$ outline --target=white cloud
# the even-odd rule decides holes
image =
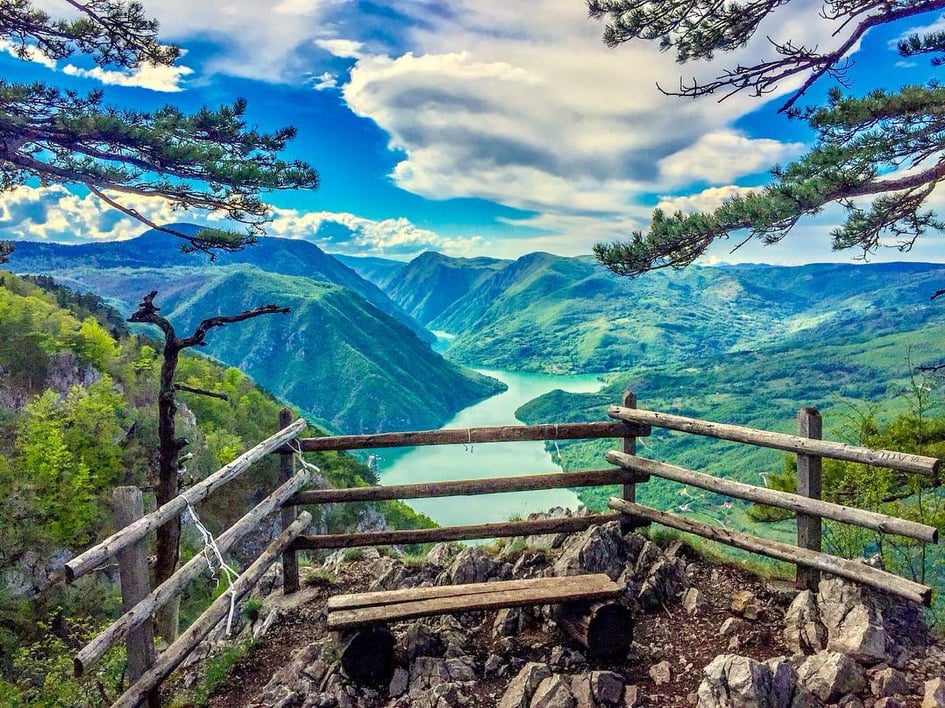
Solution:
[[[143,88],[159,92],[182,92],[181,80],[194,73],[193,69],[183,65],[178,64],[171,66],[144,64],[129,70],[107,70],[97,66],[90,69],[80,68],[69,63],[61,69],[65,74],[79,77],[95,79],[104,84]]]
[[[670,182],[682,183],[700,180],[712,183],[725,183],[741,177],[767,171],[776,163],[799,156],[805,146],[801,143],[784,143],[771,139],[752,139],[740,132],[729,130],[719,130],[702,135],[691,145],[660,160],[659,164],[661,177]]]
[[[328,52],[334,56],[342,58],[350,58],[359,59],[365,55],[363,42],[346,39],[334,38],[336,39],[316,39],[314,44]]]
[[[711,211],[718,207],[726,200],[737,195],[744,195],[759,188],[743,187],[732,185],[721,187],[712,187],[691,195],[671,197],[662,197],[657,207],[670,215],[679,211],[686,213]]]
[[[338,88],[338,79],[337,75],[330,72],[323,72],[322,74],[312,77],[311,82],[312,88],[319,91]]]
[[[53,70],[56,66],[56,61],[48,57],[34,47],[28,46],[24,49],[25,59],[32,62],[40,64]],[[12,43],[4,39],[0,39],[0,50],[15,57],[19,57],[18,48]]]

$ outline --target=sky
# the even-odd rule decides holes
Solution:
[[[798,157],[813,138],[804,125],[776,113],[791,84],[761,99],[740,94],[723,101],[666,96],[656,87],[676,88],[681,78],[710,78],[730,66],[769,54],[766,36],[830,47],[833,26],[816,16],[820,3],[793,0],[765,24],[746,48],[708,63],[679,65],[653,43],[640,42],[607,49],[601,41],[602,23],[588,18],[583,0],[480,0],[373,2],[357,0],[165,0],[145,3],[146,10],[160,21],[162,41],[178,43],[185,52],[176,66],[125,71],[101,70],[77,57],[58,61],[17,61],[0,44],[0,77],[10,81],[41,81],[81,91],[103,88],[108,103],[144,110],[172,103],[188,110],[248,99],[247,121],[267,131],[294,124],[299,132],[284,154],[314,164],[322,179],[318,190],[267,194],[275,212],[269,235],[311,240],[328,252],[406,260],[430,249],[451,255],[513,258],[539,250],[570,256],[589,253],[596,242],[617,240],[645,226],[653,209],[710,209],[732,193],[766,184],[771,166]],[[146,228],[79,190],[28,184],[0,194],[0,236],[8,238],[74,243],[132,238]],[[853,91],[925,81],[935,75],[924,63],[899,60],[893,49],[895,38],[917,28],[945,26],[938,14],[926,14],[909,23],[874,29],[854,52]],[[703,263],[851,261],[855,252],[831,253],[828,234],[840,215],[829,210],[803,223],[782,243],[767,248],[753,242],[731,253],[734,242],[719,242],[703,259]],[[887,249],[871,259],[945,262],[945,238],[935,234],[922,238],[910,254]],[[186,220],[220,226],[218,219],[171,211],[163,201],[140,199],[130,204],[158,223]],[[41,0],[35,4],[58,16],[69,10],[64,0]],[[830,87],[826,81],[809,96],[813,101]]]

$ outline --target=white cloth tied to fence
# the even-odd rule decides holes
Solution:
[[[226,562],[213,536],[200,520],[193,506],[188,501],[187,510],[195,526],[204,540],[203,554],[205,555],[211,575],[219,586],[220,579],[215,568],[215,563],[227,579],[228,585],[227,591],[230,596],[230,606],[227,618],[226,631],[226,636],[230,637],[236,604],[236,595],[233,591],[233,585],[240,575],[230,566]]]

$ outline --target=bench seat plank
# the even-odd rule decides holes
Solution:
[[[524,580],[412,589],[375,593],[362,593],[368,598],[361,600],[358,595],[338,596],[333,608],[329,603],[328,629],[333,631],[349,629],[385,622],[406,620],[442,614],[573,601],[591,601],[619,595],[625,588],[602,574],[593,574]]]

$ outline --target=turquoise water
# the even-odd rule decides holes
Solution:
[[[380,479],[382,484],[400,484],[536,474],[561,471],[545,450],[543,441],[476,444],[472,446],[455,445],[408,448],[401,451],[376,450],[380,457]],[[408,504],[416,510],[429,516],[440,525],[463,525],[500,521],[557,506],[575,509],[578,505],[577,497],[567,489],[556,489],[474,496],[408,500]],[[514,417],[514,411],[527,401],[555,389],[573,392],[597,392],[603,384],[595,375],[564,376],[488,370],[478,370],[484,374],[500,380],[508,385],[508,390],[463,410],[445,424],[443,428],[458,428],[520,424]]]

